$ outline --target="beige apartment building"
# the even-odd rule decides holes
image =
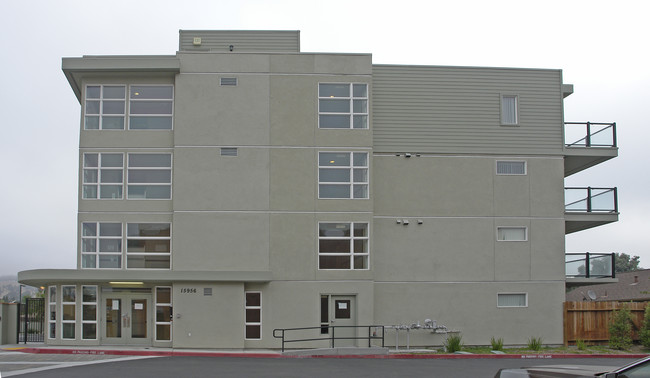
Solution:
[[[563,343],[562,307],[566,285],[596,280],[588,274],[571,274],[565,247],[565,234],[618,220],[615,189],[564,188],[564,177],[616,156],[615,124],[564,125],[563,100],[574,88],[563,83],[561,70],[539,69],[374,65],[370,54],[300,52],[299,31],[181,31],[178,53],[164,56],[87,56],[63,59],[62,69],[81,105],[79,157],[77,270],[44,269],[19,272],[20,283],[46,286],[48,345],[140,345],[181,348],[281,348],[273,329],[316,327],[302,335],[327,338],[333,330],[351,337],[368,335],[368,328],[330,328],[336,326],[423,324],[426,318],[461,333],[465,344],[489,344],[491,337],[503,337],[505,344],[523,344],[534,335],[550,345]],[[445,333],[420,330],[410,332],[410,346],[431,346],[443,343]],[[392,347],[396,344],[395,330],[387,327],[385,344]],[[289,347],[324,347],[328,343],[302,342]],[[347,339],[341,343],[363,346],[368,341]]]

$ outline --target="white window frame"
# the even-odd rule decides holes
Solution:
[[[171,200],[173,196],[172,191],[173,171],[172,173],[173,161],[173,154],[168,152],[162,152],[158,153],[128,153],[126,157],[126,198],[129,200],[145,200],[149,201],[154,200],[161,200],[166,201]],[[131,182],[130,171],[144,171],[142,170],[161,171],[169,171],[169,182],[134,183]],[[139,166],[135,167],[130,165],[130,157],[136,155],[169,155],[169,166],[152,167],[144,166]],[[169,198],[158,198],[136,197],[130,194],[130,188],[140,186],[162,186],[169,187]]]
[[[526,292],[500,292],[502,293],[497,293],[497,308],[527,308],[528,306],[528,293]],[[512,296],[515,295],[522,295],[524,296],[525,304],[522,306],[514,306],[500,305],[499,302],[499,298],[502,296]]]
[[[370,193],[370,177],[369,162],[370,156],[368,152],[362,151],[319,151],[317,156],[318,162],[318,199],[369,199]],[[345,170],[347,169],[349,173],[349,179],[347,182],[335,181],[333,182],[321,181],[321,170]],[[323,197],[321,194],[321,185],[340,186],[348,186],[349,190],[349,197]],[[349,165],[321,165],[321,154],[349,154]],[[355,165],[354,158],[355,154],[365,154],[365,165]],[[365,171],[365,181],[355,181],[355,171]],[[355,186],[359,186],[361,188],[365,187],[365,196],[361,197],[355,197]]]
[[[48,289],[48,339],[56,339],[56,329],[58,313],[57,308],[57,286],[49,286]],[[52,336],[52,329],[53,331],[54,336]]]
[[[82,285],[81,288],[81,326],[81,340],[97,340],[99,331],[97,318],[99,314],[98,300],[99,296],[98,286],[94,285]],[[95,292],[95,302],[88,302],[84,301],[84,288],[93,288]],[[91,338],[85,338],[84,327],[85,324],[95,324],[95,337]],[[95,319],[84,319],[84,313],[85,315],[84,309],[85,306],[95,306]]]
[[[125,263],[126,269],[133,270],[172,270],[172,242],[171,238],[172,232],[172,222],[128,222],[126,225],[125,240],[126,238],[126,248],[124,248],[126,255],[126,261]],[[169,240],[169,252],[129,252],[129,240]],[[169,226],[169,236],[129,236],[129,224],[161,224]],[[158,268],[136,267],[129,267],[129,256],[141,256],[145,257],[150,256],[164,256],[168,257],[169,263],[169,268]]]
[[[124,228],[122,222],[81,222],[81,232],[80,230],[81,240],[80,250],[81,258],[81,269],[98,269],[117,270],[122,269],[123,263],[124,241],[123,242]],[[101,240],[108,240],[106,239],[120,240],[120,252],[115,252],[113,251],[109,252],[101,251],[100,246]],[[101,224],[119,224],[121,232],[119,236],[104,236],[100,234]],[[119,262],[118,267],[99,267],[100,263],[100,256],[119,256]],[[95,267],[84,267],[84,262],[83,260],[84,256],[90,256],[95,255]],[[85,224],[95,224],[95,235],[90,235],[86,236],[83,231]],[[84,251],[84,240],[95,240],[95,251]]]
[[[528,232],[528,227],[524,226],[500,226],[498,227],[497,228],[497,241],[504,242],[527,242],[529,237]],[[499,234],[501,229],[511,229],[524,230],[524,239],[509,240],[505,239],[501,239]]]
[[[61,339],[68,340],[76,340],[77,338],[76,326],[77,314],[77,289],[76,285],[62,285],[61,288]],[[65,302],[65,288],[73,288],[75,298],[74,302]],[[64,306],[73,306],[74,319],[65,319]],[[72,324],[74,334],[74,338],[65,337],[65,325],[70,325],[68,324]]]
[[[155,330],[154,332],[156,341],[165,342],[171,342],[173,339],[173,333],[172,320],[171,318],[166,321],[159,321],[157,317],[157,308],[169,308],[170,314],[173,308],[172,306],[173,298],[173,288],[170,286],[157,286],[154,288],[155,296],[155,301],[156,313],[154,314],[155,320]],[[169,340],[162,340],[158,338],[158,325],[169,326]],[[159,302],[158,295],[158,289],[169,289],[169,294],[170,296],[169,303],[165,302]]]
[[[263,316],[262,310],[263,300],[261,291],[245,291],[244,294],[245,309],[244,318],[244,340],[262,340],[263,336],[262,322]],[[250,322],[246,321],[247,310],[259,310],[260,318],[260,322]],[[260,338],[248,338],[246,334],[246,326],[258,326],[259,330]],[[246,302],[246,294],[259,294],[259,306],[249,306]]]
[[[508,126],[518,126],[520,121],[519,99],[519,95],[515,94],[507,93],[509,94],[501,94],[500,99],[500,117],[501,125]],[[514,115],[509,112],[506,108],[510,99],[514,99]],[[514,116],[514,122],[508,119],[510,116]]]
[[[127,91],[128,109],[128,130],[147,131],[170,131],[174,129],[173,123],[174,119],[175,88],[173,84],[130,84]],[[150,114],[131,114],[132,103],[143,102],[145,101],[152,102],[167,102],[171,103],[171,109],[170,113]],[[171,87],[171,98],[164,98],[160,99],[152,98],[132,98],[131,91],[133,87]],[[170,118],[170,128],[139,128],[133,129],[131,126],[132,118],[138,118],[141,117],[153,117]]]
[[[318,110],[319,108],[318,125],[319,129],[338,130],[369,130],[369,125],[370,104],[369,97],[369,87],[368,83],[363,83],[355,82],[351,83],[331,82],[320,82],[318,85]],[[344,100],[349,100],[349,112],[333,112],[321,111],[321,102],[329,99]],[[329,84],[336,85],[348,85],[349,87],[348,95],[339,97],[331,96],[321,96],[320,86]],[[343,116],[349,116],[348,127],[326,127],[321,125],[321,116],[328,116],[326,115]],[[365,96],[354,96],[354,85],[361,85],[365,86]],[[365,101],[365,112],[361,111],[355,113],[354,106],[354,101]],[[354,116],[361,117],[365,117],[365,121],[363,127],[354,128]]]
[[[370,222],[352,222],[330,221],[319,221],[317,231],[318,239],[318,259],[317,257],[318,270],[329,271],[361,271],[370,269]],[[320,240],[349,240],[349,252],[341,253],[321,253]],[[350,226],[350,236],[321,236],[320,233],[321,224],[344,224]],[[350,268],[333,269],[329,268],[321,268],[320,263],[320,257],[336,257],[349,257],[350,261]],[[355,224],[365,224],[366,230],[366,236],[355,236],[354,234]],[[355,253],[355,241],[365,241],[366,252]],[[354,257],[361,257],[365,258],[365,268],[355,268],[354,263]]]
[[[523,176],[527,175],[527,161],[523,160],[497,160],[496,163],[496,175],[515,176]],[[523,173],[500,173],[499,170],[499,164],[502,163],[522,163],[523,165]]]
[[[112,131],[122,131],[126,128],[127,101],[128,87],[124,84],[88,84],[85,86],[84,97],[84,102],[83,111],[84,115],[83,122],[83,129],[93,131],[97,130]],[[107,87],[120,87],[124,88],[124,97],[120,99],[116,98],[104,98],[104,89]],[[105,103],[115,102],[119,102],[123,102],[124,108],[123,113],[104,113],[104,107]],[[122,117],[122,128],[112,128],[106,129],[103,127],[104,123],[104,117]],[[95,101],[99,102],[99,109],[98,113],[87,113],[88,108],[87,105],[88,101]],[[100,87],[100,98],[88,98],[88,87]],[[88,117],[98,117],[98,128],[87,128],[88,121]]]
[[[82,193],[81,195],[83,200],[122,200],[124,197],[124,168],[125,158],[124,153],[116,152],[105,152],[101,153],[97,152],[84,152],[82,156]],[[116,167],[110,166],[102,167],[102,160],[108,155],[122,155],[122,163],[121,167],[115,166]],[[103,183],[102,180],[103,172],[110,171],[116,171],[121,170],[121,182],[111,182]],[[120,196],[102,198],[102,186],[119,186],[121,190]],[[87,160],[89,155],[97,155],[97,166],[89,166]],[[95,187],[96,195],[95,197],[87,197],[85,189],[87,187]],[[96,171],[96,182],[88,181],[87,180],[86,172]]]

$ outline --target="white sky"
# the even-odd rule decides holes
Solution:
[[[147,54],[173,55],[178,47],[178,29],[253,29],[300,30],[302,52],[349,52],[372,53],[374,64],[394,64],[527,67],[564,69],[564,82],[575,85],[575,93],[564,101],[566,121],[618,122],[619,157],[567,179],[566,186],[619,187],[620,222],[566,236],[566,252],[621,252],[641,256],[641,266],[650,267],[650,216],[648,160],[646,149],[650,143],[648,120],[650,76],[647,62],[650,2],[625,0],[611,1],[580,0],[510,1],[423,1],[403,0],[398,2],[278,0],[151,1],[115,0],[108,2],[58,0],[1,0],[0,15],[3,83],[0,87],[0,160],[3,181],[0,190],[0,276],[22,270],[48,268],[76,268],[78,149],[80,107],[61,70],[61,58],[80,55]]]

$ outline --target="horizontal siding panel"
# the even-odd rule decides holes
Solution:
[[[233,45],[233,52],[299,52],[299,31],[226,31],[192,30],[180,30],[179,51],[204,51],[229,52],[229,46]],[[193,40],[195,36],[201,38],[201,45],[197,46],[193,45]]]
[[[426,152],[483,153],[498,153],[502,154],[524,149],[543,154],[560,154],[562,149],[561,74],[559,70],[417,66],[390,66],[378,65],[373,67],[372,98],[371,106],[374,147],[375,152]],[[502,94],[515,94],[519,96],[519,126],[500,126],[500,99]]]

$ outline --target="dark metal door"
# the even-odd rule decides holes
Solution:
[[[45,298],[27,298],[25,303],[19,305],[19,327],[18,342],[44,342],[45,322]]]

